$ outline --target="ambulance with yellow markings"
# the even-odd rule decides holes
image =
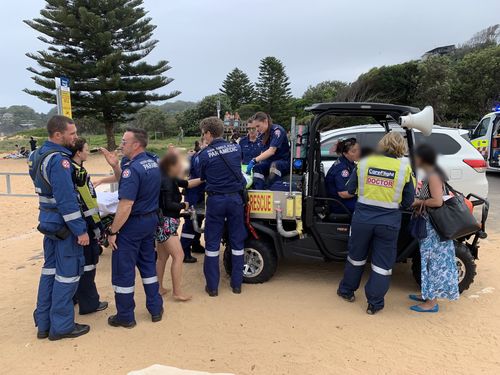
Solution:
[[[344,213],[332,213],[328,210],[333,200],[343,207],[342,202],[329,198],[326,192],[321,146],[322,134],[330,128],[332,123],[339,124],[346,118],[346,123],[352,123],[352,118],[370,119],[388,132],[397,130],[402,132],[407,140],[409,152],[408,158],[412,166],[415,141],[414,129],[425,136],[430,136],[433,128],[433,111],[430,106],[422,110],[413,107],[376,103],[325,103],[314,105],[305,109],[315,116],[309,126],[296,126],[292,119],[291,134],[291,175],[283,179],[288,181],[283,191],[267,190],[249,190],[246,220],[248,235],[245,245],[244,283],[261,283],[270,280],[277,270],[279,262],[284,258],[298,257],[316,260],[344,262],[347,258],[350,227],[352,216],[346,207]],[[460,291],[467,289],[473,281],[476,273],[475,260],[478,256],[479,240],[486,237],[485,228],[489,205],[486,199],[470,193],[467,197],[471,200],[479,217],[477,231],[455,240],[457,266],[459,270],[459,285]],[[412,269],[416,282],[420,281],[420,258],[418,241],[411,237],[408,226],[411,213],[405,211],[398,242],[397,261],[405,263],[409,260],[413,261]],[[224,266],[227,273],[231,274],[231,250],[226,240],[224,255]]]
[[[484,159],[487,163],[489,171],[500,171],[500,106],[496,106],[495,111],[484,116],[470,134],[470,141],[475,148],[483,155]]]

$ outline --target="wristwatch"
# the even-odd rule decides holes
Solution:
[[[118,231],[113,233],[111,230],[111,227],[108,227],[106,230],[106,234],[110,236],[114,236],[118,234],[120,232]]]

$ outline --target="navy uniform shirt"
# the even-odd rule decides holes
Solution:
[[[281,125],[273,124],[270,131],[270,138],[266,144],[263,143],[263,134],[260,135],[258,139],[261,143],[262,147],[262,152],[266,151],[271,147],[276,147],[276,152],[271,158],[267,159],[272,162],[278,160],[290,160],[290,147],[285,129]]]
[[[354,212],[355,206],[357,199],[356,197],[345,199],[339,196],[338,192],[347,191],[346,185],[351,175],[355,169],[355,163],[342,156],[341,156],[329,170],[325,179],[326,187],[329,197],[341,201],[351,213]],[[347,213],[343,207],[333,201],[330,205],[333,213]]]
[[[192,205],[198,204],[200,200],[202,201],[204,196],[205,184],[203,183],[197,187],[189,188],[185,189],[185,197],[186,201]],[[192,156],[191,159],[189,174],[189,179],[193,179],[200,178],[201,172],[200,160],[200,156],[201,150]]]
[[[373,206],[357,202],[355,212],[352,221],[360,223],[367,223],[392,226],[398,228],[400,227],[402,210],[398,209],[392,209],[381,207]],[[402,200],[400,206],[404,209],[409,209],[413,203],[415,198],[415,186],[411,180],[403,187]],[[354,169],[345,189],[351,194],[355,194],[358,187],[357,171]]]
[[[146,151],[145,153],[151,158],[159,164],[159,158],[156,154]],[[123,170],[124,165],[128,163],[130,160],[125,156],[123,156],[120,162],[120,168]]]
[[[132,208],[131,215],[138,215],[145,214],[157,211],[159,204],[159,199],[161,180],[160,170],[156,160],[148,154],[144,152],[139,154],[130,161],[124,163],[120,180],[118,192],[119,199],[125,199],[134,201]]]
[[[242,191],[246,183],[241,170],[241,150],[239,144],[230,143],[220,138],[218,138],[200,152],[199,161],[200,159],[200,176],[202,180],[206,182],[206,191],[210,193],[234,193]]]
[[[252,159],[256,157],[261,154],[262,148],[261,141],[257,138],[255,141],[251,141],[248,136],[246,136],[240,139],[239,144],[241,148],[242,156],[242,164],[247,165]]]

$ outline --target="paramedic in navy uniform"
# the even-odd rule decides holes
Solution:
[[[241,171],[241,151],[238,144],[229,143],[222,139],[224,128],[223,122],[218,117],[209,117],[201,121],[200,126],[204,139],[208,145],[200,154],[200,172],[201,180],[206,182],[206,191],[208,196],[206,201],[205,242],[205,253],[204,272],[206,280],[206,291],[210,297],[218,296],[218,288],[220,275],[219,266],[219,251],[226,222],[229,233],[229,243],[231,250],[232,269],[231,280],[231,286],[233,293],[240,294],[243,277],[244,253],[244,242],[246,238],[246,230],[244,220],[244,205],[242,193],[246,183]]]
[[[253,159],[260,155],[262,149],[261,144],[258,137],[255,124],[253,124],[253,118],[250,118],[247,122],[247,136],[241,138],[239,142],[240,147],[242,152],[242,164],[247,165]]]
[[[108,231],[108,240],[113,250],[112,259],[112,285],[115,292],[115,298],[117,314],[109,317],[108,322],[111,326],[132,328],[136,323],[134,314],[135,266],[139,269],[146,296],[146,306],[152,317],[153,323],[162,320],[163,308],[163,301],[159,293],[159,285],[156,270],[156,264],[154,244],[154,236],[158,222],[157,212],[159,207],[160,177],[160,171],[157,162],[144,151],[149,141],[145,130],[129,128],[124,134],[122,140],[122,151],[128,161],[123,164],[118,192],[119,202],[114,220]]]
[[[290,169],[290,147],[285,129],[281,125],[273,124],[270,116],[263,112],[258,112],[254,115],[252,123],[257,129],[259,133],[259,139],[262,149],[262,153],[249,162],[246,173],[250,175],[253,169],[253,188],[259,190],[265,189],[275,183],[279,183],[285,175],[289,173]],[[268,185],[266,185],[265,177],[269,177]]]

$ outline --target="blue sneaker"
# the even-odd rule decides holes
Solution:
[[[424,302],[426,301],[417,295],[415,294],[410,294],[409,296],[408,294],[409,299],[413,300],[414,301],[420,302]]]
[[[428,313],[437,313],[439,310],[439,305],[437,304],[431,309],[424,309],[419,306],[420,305],[415,305],[410,307],[410,310],[417,312]]]

